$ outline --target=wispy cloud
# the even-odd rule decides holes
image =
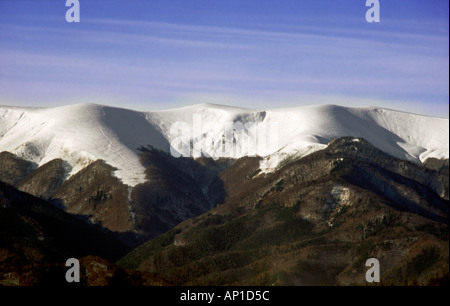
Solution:
[[[404,102],[414,95],[441,98],[448,94],[449,69],[448,50],[448,31],[440,29],[442,21],[430,21],[420,31],[414,22],[389,25],[392,31],[382,27],[375,29],[344,27],[331,28],[315,24],[310,26],[283,24],[248,25],[243,27],[116,19],[87,19],[78,27],[61,27],[26,25],[0,24],[0,95],[33,99],[37,97],[98,96],[110,95],[125,100],[170,101],[186,95],[202,93],[211,97],[227,96],[240,97],[247,101],[254,97],[254,104],[263,99],[275,102],[282,96],[287,100],[308,93],[326,92],[333,97],[344,93],[348,96],[376,95]],[[415,27],[416,31],[408,31],[408,26]]]

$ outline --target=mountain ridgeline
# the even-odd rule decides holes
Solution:
[[[177,285],[274,285],[364,284],[365,259],[376,256],[381,262],[381,271],[386,283],[401,284],[412,282],[428,283],[445,281],[448,262],[449,170],[448,160],[430,159],[422,165],[392,157],[376,148],[362,138],[346,137],[332,140],[327,148],[301,158],[285,158],[273,173],[262,173],[259,167],[261,158],[248,156],[237,160],[222,160],[181,158],[175,159],[168,154],[152,148],[141,148],[141,160],[146,169],[148,181],[131,188],[125,185],[112,175],[113,168],[103,161],[94,162],[65,181],[64,162],[58,159],[38,167],[6,152],[0,154],[2,172],[0,181],[7,182],[8,188],[17,188],[48,202],[50,209],[64,210],[76,219],[93,225],[100,234],[107,235],[123,246],[115,251],[137,248],[120,259],[114,268],[149,275],[154,279]],[[417,272],[411,272],[412,263],[424,257],[427,262]],[[99,256],[115,261],[113,253]],[[100,255],[92,250],[92,255]]]
[[[80,258],[83,266],[81,285],[340,285],[365,284],[366,260],[373,257],[379,259],[382,284],[438,285],[448,283],[449,164],[448,153],[448,120],[421,116],[380,109],[330,106],[295,108],[289,111],[269,110],[264,112],[207,105],[168,111],[143,113],[89,104],[50,109],[27,110],[15,108],[0,108],[0,281],[1,285],[67,285],[62,276],[65,260],[70,257]],[[225,156],[218,158],[173,157],[168,149],[170,124],[186,120],[199,112],[205,119],[201,137],[205,140],[221,139],[221,128],[213,122],[253,120],[265,124],[280,122],[280,138],[276,150],[265,156]]]
[[[95,161],[67,180],[64,162],[58,158],[39,167],[8,152],[0,153],[0,174],[0,256],[0,285],[47,285],[68,286],[64,278],[66,258],[81,258],[83,285],[163,285],[168,283],[148,273],[136,272],[119,268],[112,263],[138,245],[167,231],[185,219],[196,216],[212,208],[225,195],[219,187],[208,188],[216,178],[216,174],[225,168],[231,161],[175,159],[163,152],[141,148],[141,158],[147,169],[149,181],[131,188],[120,182],[112,173],[115,169],[101,160]]]
[[[348,137],[333,140],[327,148],[302,158],[284,161],[273,174],[261,174],[254,158],[241,158],[217,176],[223,181],[226,196],[224,203],[197,217],[186,220],[168,232],[142,245],[117,262],[123,268],[150,272],[175,285],[300,285],[365,284],[366,259],[374,257],[380,260],[382,280],[386,284],[431,284],[448,281],[448,161],[429,160],[429,167],[394,158],[382,152],[363,139]]]
[[[199,215],[221,202],[224,197],[224,192],[219,180],[216,178],[217,174],[229,165],[232,160],[193,159],[176,159],[161,151],[141,148],[141,161],[146,166],[147,182],[139,184],[133,188],[125,185],[113,175],[114,168],[100,160],[93,162],[67,180],[63,161],[59,159],[53,160],[39,167],[19,158],[8,152],[0,152],[0,168],[9,170],[0,173],[0,181],[8,183],[20,190],[43,199],[89,223],[96,224],[116,234],[118,239],[133,247],[170,229],[185,219]]]

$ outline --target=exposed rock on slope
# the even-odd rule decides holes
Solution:
[[[380,260],[382,280],[384,284],[428,284],[448,281],[448,198],[444,198],[449,189],[438,172],[410,162],[397,159],[381,152],[363,139],[347,138],[333,140],[326,149],[297,160],[286,161],[276,172],[269,174],[258,173],[258,160],[242,158],[219,175],[223,179],[224,189],[228,191],[225,203],[200,216],[185,221],[172,230],[142,245],[128,254],[118,262],[119,266],[153,273],[174,284],[187,285],[290,285],[365,284],[365,260],[373,256]]]

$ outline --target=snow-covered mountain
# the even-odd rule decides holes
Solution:
[[[391,110],[371,107],[352,108],[333,105],[311,106],[277,109],[256,110],[209,104],[203,104],[163,111],[142,112],[93,104],[79,104],[52,108],[28,108],[0,106],[0,151],[9,151],[40,166],[58,157],[68,162],[68,175],[73,175],[93,161],[102,159],[117,169],[114,174],[127,185],[132,186],[145,181],[144,169],[139,160],[139,148],[150,146],[176,155],[185,154],[195,157],[201,153],[215,157],[240,157],[246,155],[259,155],[265,157],[261,165],[262,170],[271,171],[284,157],[292,155],[302,156],[324,148],[332,138],[345,136],[362,137],[383,151],[396,157],[422,163],[428,158],[449,158],[449,119],[437,118]]]

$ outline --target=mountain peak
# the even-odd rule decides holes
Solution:
[[[201,147],[220,149],[222,138],[226,131],[226,123],[253,124],[254,129],[252,133],[246,130],[234,131],[233,138],[229,140],[233,146],[227,151],[221,151],[220,157],[240,158],[256,150],[247,146],[266,141],[274,145],[262,154],[258,150],[256,154],[272,161],[280,161],[291,155],[303,156],[323,148],[334,138],[346,136],[363,138],[382,151],[395,157],[420,163],[430,157],[441,158],[449,158],[449,120],[445,119],[421,116],[380,108],[358,107],[345,107],[334,104],[260,110],[254,110],[210,103],[204,103],[171,110],[147,112],[142,112],[90,103],[77,104],[44,109],[0,107],[0,151],[9,151],[25,159],[40,165],[57,158],[67,161],[71,167],[70,176],[100,158],[118,170],[114,173],[126,184],[132,186],[145,181],[144,169],[139,160],[139,148],[151,146],[166,152],[171,152],[172,141],[178,136],[171,133],[171,127],[176,123],[184,123],[189,129],[185,131],[187,139],[192,143],[199,142]],[[253,133],[258,129],[273,132],[277,139],[266,139],[259,133]],[[193,124],[194,118],[201,120],[195,128]]]

